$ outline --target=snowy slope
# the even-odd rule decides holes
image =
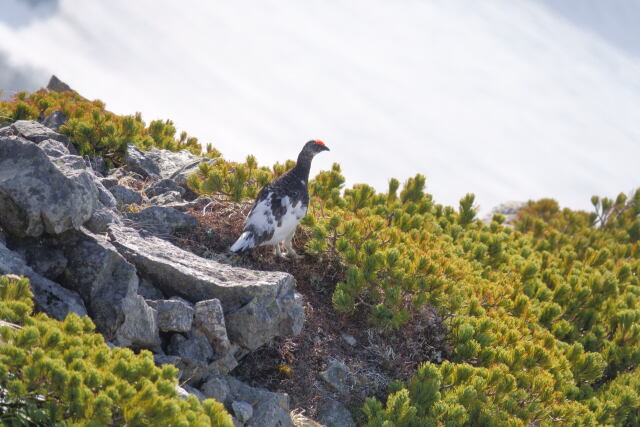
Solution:
[[[591,194],[611,195],[640,186],[640,58],[620,34],[637,34],[616,27],[618,39],[606,37],[606,31],[596,31],[600,11],[593,1],[583,3],[579,17],[546,1],[389,1],[377,0],[205,2],[62,0],[53,12],[16,26],[0,19],[0,50],[8,53],[12,62],[55,73],[86,97],[103,99],[115,113],[143,112],[145,119],[168,118],[204,142],[213,142],[228,158],[241,160],[251,152],[265,164],[294,157],[305,140],[320,137],[332,151],[314,163],[312,174],[338,160],[350,183],[368,182],[383,190],[391,175],[403,180],[419,172],[426,175],[428,188],[441,203],[454,204],[467,192],[474,192],[483,212],[504,200],[555,197],[565,206],[588,208]],[[633,27],[633,13],[640,13],[639,1],[617,2],[604,23],[613,28],[618,15],[623,26]],[[10,7],[19,0],[0,0]]]

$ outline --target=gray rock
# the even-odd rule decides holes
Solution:
[[[109,177],[101,178],[100,180],[102,184],[103,184],[105,188],[109,189],[118,184],[119,180],[119,179],[112,176],[107,176]]]
[[[138,226],[152,233],[160,235],[168,235],[174,233],[176,230],[197,226],[197,219],[192,215],[181,212],[169,207],[159,206],[151,206],[138,212],[125,214],[126,218],[136,222]]]
[[[176,191],[171,191],[152,197],[148,202],[153,205],[164,206],[169,205],[178,204],[182,202],[182,198],[180,194]]]
[[[207,370],[209,374],[217,375],[219,376],[226,375],[238,366],[238,363],[232,352],[228,352],[227,354],[213,361],[208,365]]]
[[[31,238],[15,239],[11,239],[10,249],[18,253],[35,272],[51,280],[55,280],[62,274],[68,262],[61,249],[51,244],[48,240],[44,239]]]
[[[337,360],[333,360],[329,362],[327,369],[319,374],[322,379],[334,390],[342,394],[346,394],[349,390],[354,381],[354,380],[348,367],[343,363]]]
[[[47,156],[52,157],[60,157],[71,154],[66,145],[62,142],[52,139],[46,139],[37,145],[44,151]]]
[[[195,361],[200,361],[208,364],[214,355],[212,348],[205,336],[197,332],[195,332],[186,337],[178,333],[172,335],[170,342],[167,348],[169,355],[173,355],[181,357],[183,359],[189,359]]]
[[[284,295],[280,294],[274,302],[265,304],[265,301],[255,298],[239,309],[226,314],[227,332],[231,340],[250,350],[255,350],[270,340],[272,336],[296,335],[301,331],[304,321],[303,297],[295,291]]]
[[[142,296],[147,300],[163,300],[164,296],[162,292],[155,287],[151,282],[143,278],[139,278],[138,294]]]
[[[109,190],[117,202],[125,205],[134,204],[142,204],[143,199],[141,194],[123,185],[117,184],[119,185],[112,186]]]
[[[4,244],[0,244],[0,274],[15,274],[24,276],[30,279],[31,287],[34,294],[34,301],[37,309],[44,312],[51,317],[60,320],[64,320],[68,313],[72,312],[82,316],[87,315],[87,311],[82,300],[78,294],[65,288],[33,271],[19,255],[9,250]]]
[[[507,201],[493,208],[489,214],[482,219],[485,224],[491,224],[494,215],[499,214],[505,216],[505,220],[504,225],[512,225],[517,217],[518,212],[528,204],[528,202],[518,201]]]
[[[248,422],[252,418],[253,414],[253,407],[249,403],[241,401],[234,401],[231,405],[234,414],[239,421],[244,424]]]
[[[10,125],[3,133],[5,135],[12,135],[21,137],[37,144],[43,141],[50,139],[56,140],[64,143],[68,147],[70,152],[73,153],[71,150],[72,145],[67,137],[58,133],[42,124],[35,121],[25,120],[19,120]]]
[[[342,333],[341,336],[346,343],[351,346],[355,346],[357,343],[356,338],[351,335],[346,333]]]
[[[229,405],[234,401],[238,401],[251,402],[253,406],[253,416],[246,425],[249,426],[277,426],[284,427],[293,426],[289,410],[289,395],[282,393],[276,393],[268,391],[264,389],[251,387],[232,377],[226,377],[230,392],[227,398],[226,404]]]
[[[96,156],[92,158],[86,157],[85,160],[86,164],[88,162],[87,166],[93,170],[95,174],[101,177],[106,175],[108,171],[107,164],[102,156]]]
[[[58,234],[70,229],[77,229],[89,219],[98,203],[97,198],[97,190],[90,173],[85,170],[74,170],[60,167],[52,162],[38,146],[22,138],[9,137],[0,139],[0,214],[0,225],[10,233],[19,236],[39,236],[43,233]],[[62,156],[61,158],[78,156]]]
[[[204,161],[209,162],[215,162],[212,160],[194,155],[186,150],[175,152],[153,148],[145,152],[140,151],[134,144],[129,144],[127,148],[126,167],[130,170],[140,174],[146,178],[152,178],[171,179],[180,184],[186,183],[187,176],[197,171],[199,164]]]
[[[134,144],[130,143],[127,147],[127,152],[125,157],[125,161],[127,169],[137,173],[146,178],[153,177],[160,177],[160,169],[157,163],[149,157]]]
[[[90,219],[85,223],[85,227],[93,233],[97,234],[101,234],[106,232],[110,224],[122,225],[120,218],[117,213],[110,209],[102,207],[94,211]]]
[[[207,398],[197,389],[187,384],[183,384],[183,389],[189,394],[191,394],[197,397],[201,402]]]
[[[112,338],[124,320],[125,313],[123,305],[126,298],[137,294],[138,280],[134,266],[125,260],[111,244],[103,236],[91,234],[87,231],[69,231],[58,238],[58,243],[68,261],[66,268],[60,279],[61,283],[67,288],[75,290],[82,296],[99,331],[106,335],[108,339]]]
[[[147,305],[142,297],[138,295],[130,295],[122,301],[121,307],[124,318],[123,322],[119,327],[116,333],[116,340],[120,346],[149,348],[161,345],[157,321],[157,315],[156,311]]]
[[[69,85],[62,81],[54,75],[53,74],[47,85],[47,90],[54,92],[59,92],[72,91],[71,87]]]
[[[217,299],[198,301],[195,305],[195,311],[194,328],[206,336],[217,356],[224,356],[229,352],[230,344],[227,334],[223,310],[219,300]]]
[[[67,119],[63,112],[57,109],[47,116],[45,118],[42,122],[43,125],[57,132],[61,126],[67,122]],[[72,153],[75,154],[77,153]]]
[[[288,273],[254,271],[221,264],[215,261],[202,258],[176,247],[170,243],[152,236],[142,236],[131,228],[110,226],[109,231],[110,241],[126,259],[137,267],[139,273],[150,280],[167,295],[178,295],[192,302],[216,298],[219,299],[225,311],[225,321],[230,340],[252,350],[271,340],[275,336],[297,335],[301,331],[304,320],[304,308],[301,295],[295,292],[295,279]]]
[[[185,189],[179,185],[174,181],[170,179],[161,179],[145,189],[146,196],[150,198],[164,194],[171,191],[178,192],[181,197],[185,193]]]
[[[158,326],[161,331],[170,332],[186,332],[190,331],[193,323],[194,315],[194,310],[190,305],[178,300],[147,300],[148,305],[157,311]]]
[[[201,387],[203,394],[208,398],[213,398],[219,402],[223,403],[227,400],[227,396],[230,394],[230,389],[226,381],[218,376],[210,376],[206,380]]]
[[[327,427],[355,427],[356,425],[348,409],[341,403],[332,399],[327,399],[319,405],[317,421]]]
[[[159,366],[166,364],[174,365],[179,370],[178,377],[182,382],[188,382],[192,384],[196,384],[204,377],[208,376],[208,366],[205,362],[188,359],[173,355],[166,355],[154,354],[154,361]]]

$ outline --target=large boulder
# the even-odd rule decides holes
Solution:
[[[180,296],[194,303],[215,298],[219,299],[224,309],[229,339],[252,351],[276,336],[296,335],[301,331],[304,320],[304,309],[301,295],[295,292],[295,280],[290,274],[278,272],[263,272],[234,267],[199,257],[181,249],[164,240],[152,236],[142,235],[130,228],[114,226],[109,226],[109,240],[127,260],[136,266],[139,274],[149,280],[165,294]]]
[[[142,347],[152,347],[159,343],[158,337],[157,313],[148,306],[142,297],[137,295],[138,279],[135,267],[124,259],[105,237],[83,231],[70,231],[56,238],[58,244],[68,261],[60,280],[63,285],[78,292],[82,296],[97,327],[109,340],[115,339],[120,345]]]
[[[75,313],[81,316],[87,315],[87,311],[82,300],[78,294],[40,275],[27,265],[26,261],[16,253],[8,249],[4,244],[0,244],[0,274],[15,274],[24,276],[30,279],[32,292],[34,293],[34,301],[37,309],[44,312],[55,319],[62,320],[71,312]]]
[[[8,233],[23,236],[39,236],[46,232],[52,234],[58,234],[70,229],[77,229],[90,219],[98,203],[97,191],[90,173],[85,170],[76,170],[62,169],[52,162],[42,149],[32,142],[20,137],[0,137],[0,224]]]
[[[166,179],[170,179],[180,184],[186,183],[187,176],[197,171],[198,165],[202,162],[212,162],[212,160],[191,154],[188,150],[184,150],[177,152],[162,149],[152,148],[145,152],[142,151],[133,144],[129,144],[127,148],[126,165],[128,169],[141,175],[145,178]]]

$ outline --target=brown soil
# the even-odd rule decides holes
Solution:
[[[439,361],[447,357],[446,332],[438,316],[431,309],[425,309],[414,318],[410,324],[397,331],[384,331],[373,328],[367,321],[367,312],[360,312],[350,316],[337,312],[333,307],[331,299],[336,283],[343,279],[344,270],[338,260],[319,259],[307,255],[300,259],[292,260],[275,257],[271,248],[258,248],[249,254],[242,256],[224,254],[240,233],[251,205],[214,201],[203,210],[190,211],[199,221],[199,226],[176,234],[176,244],[199,255],[244,267],[261,270],[288,272],[296,278],[298,290],[305,298],[306,319],[302,332],[298,336],[279,338],[246,356],[232,373],[250,384],[289,394],[292,408],[303,409],[308,417],[314,418],[320,402],[328,397],[340,401],[349,408],[357,419],[362,417],[361,408],[365,397],[375,396],[384,401],[387,386],[391,380],[407,381],[420,362],[428,360]],[[347,395],[341,395],[331,390],[318,375],[334,359],[344,362],[358,380]],[[302,255],[308,236],[304,227],[299,227],[294,242],[295,250]],[[355,337],[356,344],[351,347],[343,337],[343,333]]]

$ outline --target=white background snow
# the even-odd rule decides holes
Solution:
[[[103,99],[111,111],[126,114],[142,111],[144,119],[172,118],[178,128],[216,146],[229,159],[240,160],[253,152],[263,165],[295,157],[305,140],[319,137],[332,149],[315,159],[312,174],[338,161],[350,184],[365,181],[384,191],[390,176],[404,180],[418,172],[426,175],[428,189],[439,202],[455,205],[466,192],[473,192],[483,213],[503,201],[555,197],[564,206],[589,209],[592,194],[615,196],[640,185],[640,0],[587,0],[562,2],[525,0],[465,1],[392,0],[222,1],[82,0],[0,0],[0,83],[6,91],[43,86],[52,72],[86,97]]]

